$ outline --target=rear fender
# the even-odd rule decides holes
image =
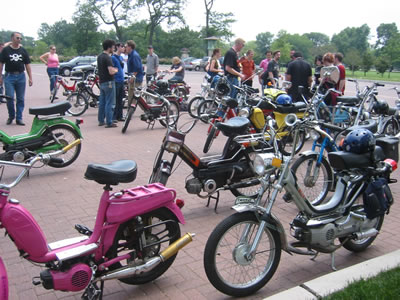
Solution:
[[[7,300],[8,298],[8,281],[7,272],[3,262],[1,258],[0,259],[0,300]]]
[[[288,249],[288,245],[284,228],[282,224],[276,216],[274,216],[271,212],[270,216],[269,221],[266,226],[273,230],[277,231],[279,234],[281,242],[282,248],[284,250],[289,253],[291,252]],[[245,203],[247,204],[238,204],[233,206],[232,208],[236,211],[240,213],[247,212],[253,212],[257,214],[257,218],[260,218],[261,215],[264,214],[264,208],[254,205]]]

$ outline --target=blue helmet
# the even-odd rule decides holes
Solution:
[[[366,153],[374,150],[376,142],[375,138],[371,131],[363,128],[359,128],[351,131],[345,138],[343,142],[342,148],[344,151],[359,154]]]
[[[276,100],[277,104],[284,105],[288,105],[292,104],[292,100],[291,96],[290,96],[286,94],[282,94],[278,96]]]

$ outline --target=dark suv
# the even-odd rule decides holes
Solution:
[[[71,74],[71,70],[75,67],[81,65],[88,65],[98,60],[96,56],[78,56],[67,62],[60,63],[59,69],[60,75],[66,76],[70,76]]]

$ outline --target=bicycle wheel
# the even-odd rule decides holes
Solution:
[[[317,165],[318,154],[302,155],[294,162],[292,166],[292,170],[296,176],[297,180],[297,184],[304,194],[306,198],[310,202],[314,205],[318,205],[322,203],[326,197],[334,182],[334,177],[333,172],[328,161],[323,156],[321,163]]]
[[[68,96],[66,100],[71,103],[71,107],[68,111],[68,113],[74,116],[79,116],[81,115],[87,110],[88,106],[88,101],[86,97],[79,93],[73,93]]]
[[[52,140],[44,144],[37,152],[52,152],[57,151],[61,149],[67,145],[80,138],[79,133],[71,127],[67,125],[63,124],[58,124],[48,128],[43,135],[55,136],[57,140],[52,139]],[[81,149],[81,143],[60,156],[57,156],[63,160],[62,163],[50,161],[48,165],[55,168],[62,168],[67,166],[73,163],[78,157],[80,153]],[[49,151],[45,149],[55,149]]]
[[[400,131],[399,124],[396,120],[395,118],[391,118],[386,121],[386,122],[383,129],[383,132],[385,135],[394,136]]]
[[[115,258],[124,254],[136,253],[139,255],[130,255],[130,258],[114,264],[110,266],[110,270],[118,269],[124,266],[131,265],[141,265],[152,258],[157,256],[171,244],[180,238],[181,233],[177,218],[171,211],[166,208],[160,208],[140,216],[144,224],[138,224],[138,218],[136,217],[120,225],[118,230],[115,236],[114,241],[112,246],[106,255],[110,259]],[[132,285],[142,284],[153,281],[164,273],[169,268],[176,258],[177,253],[170,258],[147,271],[126,278],[118,279],[122,282]],[[146,228],[142,231],[137,229],[139,229],[141,225],[148,226],[152,228]],[[145,242],[148,247],[141,248]]]
[[[205,101],[205,98],[201,96],[196,96],[189,101],[188,106],[188,112],[191,117],[196,118],[198,117],[198,113],[197,115],[199,105],[204,101]]]
[[[197,111],[197,115],[200,116],[204,114],[215,114],[218,109],[218,104],[216,101],[212,100],[204,100],[199,106]],[[200,119],[202,122],[207,123],[207,121]]]
[[[236,297],[242,297],[251,295],[261,288],[271,279],[277,268],[280,261],[281,251],[281,244],[279,233],[269,227],[265,227],[255,253],[249,256],[249,251],[253,243],[260,224],[258,219],[253,212],[235,213],[223,220],[213,231],[209,237],[206,244],[203,261],[207,277],[212,285],[221,292]]]
[[[162,108],[161,115],[162,119],[159,120],[160,124],[165,127],[174,126],[177,121],[179,117],[179,107],[176,101],[170,101],[170,105],[168,110],[168,107],[165,103]]]
[[[207,153],[209,150],[213,142],[216,137],[217,133],[217,129],[216,128],[212,126],[210,132],[208,133],[206,141],[203,149],[203,153]]]
[[[125,119],[121,132],[124,133],[125,133],[128,127],[134,113],[136,108],[132,106],[130,107],[129,108],[127,114],[125,118]]]
[[[288,130],[288,134],[282,137],[278,142],[278,146],[281,153],[286,156],[290,156],[293,150],[294,134],[294,132],[287,128],[285,128],[280,132],[282,133]],[[306,132],[304,131],[300,131],[299,134],[299,140],[296,146],[295,150],[295,154],[296,154],[301,150],[304,145],[306,138]]]
[[[55,85],[50,96],[50,100],[52,104],[56,98],[56,97],[58,90],[59,86],[57,82],[57,81],[56,79]]]

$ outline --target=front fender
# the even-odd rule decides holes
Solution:
[[[270,220],[271,220],[273,224],[271,224],[267,223],[267,227],[269,227],[273,230],[277,231],[279,234],[281,242],[282,248],[284,250],[289,253],[291,252],[288,249],[288,245],[284,228],[282,224],[276,216],[271,213],[270,216]],[[257,213],[262,215],[264,213],[265,209],[262,207],[250,204],[237,204],[232,207],[234,210],[240,213],[246,212],[250,211],[251,212]]]
[[[299,152],[299,156],[304,156],[315,155],[319,155],[320,152],[318,152],[311,150],[307,150],[305,151],[304,151],[300,153]]]
[[[8,281],[7,272],[3,262],[1,258],[0,259],[0,300],[7,300],[8,298]]]

